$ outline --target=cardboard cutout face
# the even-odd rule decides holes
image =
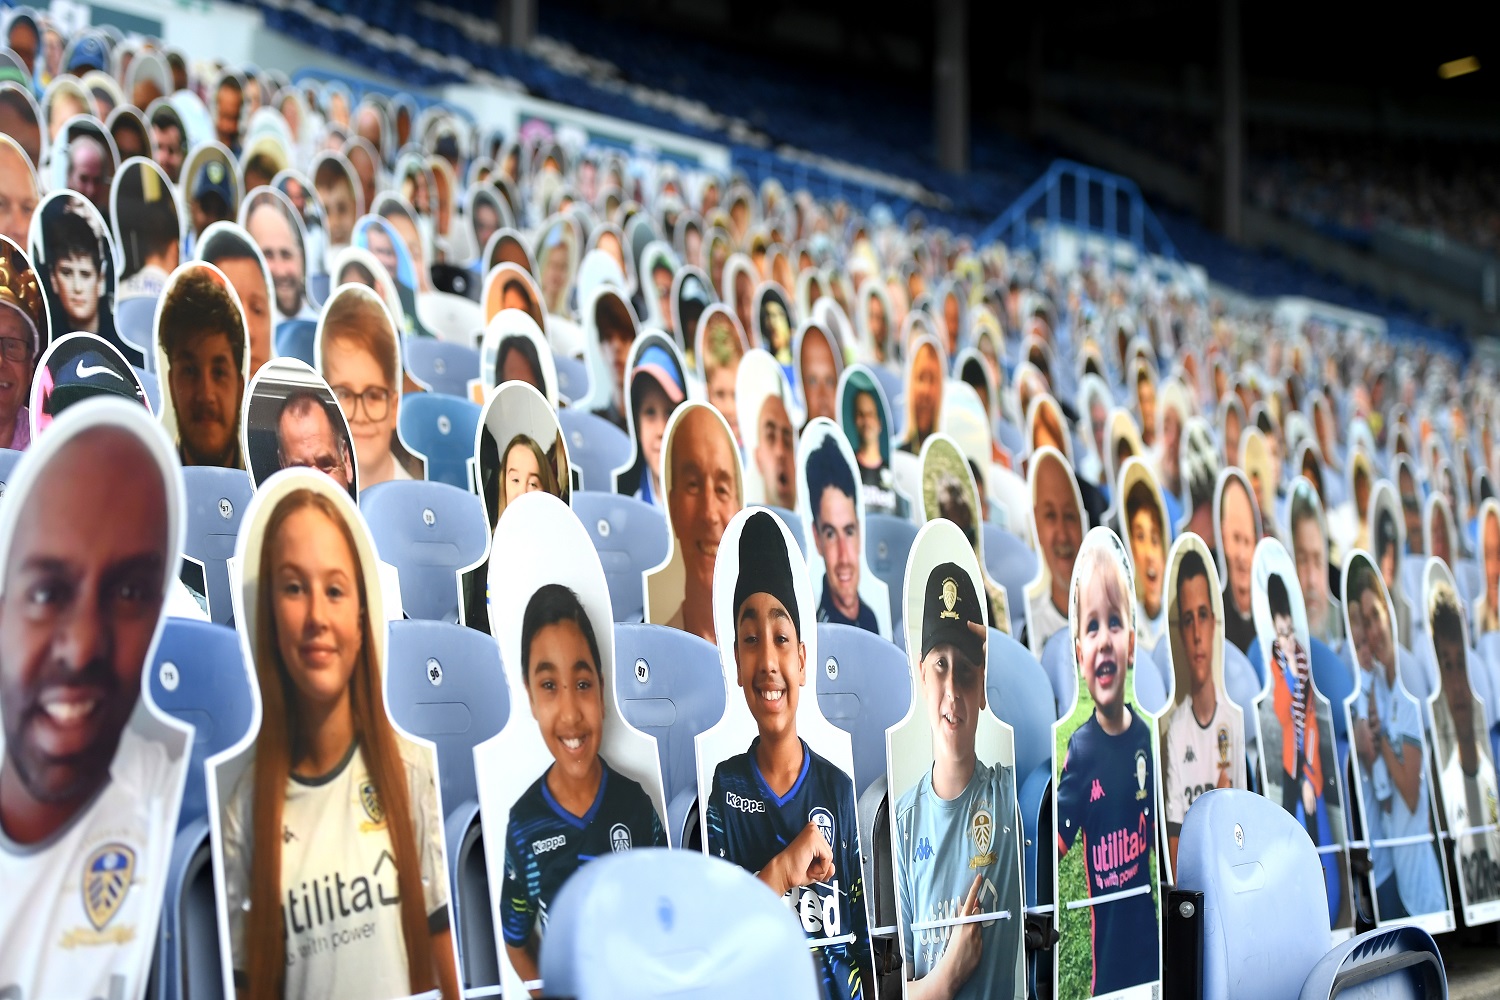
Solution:
[[[817,627],[810,582],[798,548],[780,519],[767,510],[750,508],[737,514],[723,533],[724,554],[714,573],[713,606],[727,696],[724,718],[697,738],[698,786],[705,852],[754,872],[794,910],[806,933],[824,998],[846,1000],[872,988],[862,977],[873,966],[870,951],[849,735],[825,720],[817,700]]]
[[[437,757],[431,744],[400,731],[390,717],[386,679],[386,630],[378,560],[369,531],[347,491],[328,476],[310,469],[288,469],[263,482],[245,512],[235,557],[244,575],[236,613],[255,699],[250,730],[240,743],[206,762],[226,995],[236,980],[255,991],[255,978],[284,970],[279,984],[287,995],[299,995],[331,981],[376,996],[428,989],[457,990],[456,956],[448,921],[448,885]],[[345,874],[343,906],[316,906],[287,887],[331,884],[335,872]]]
[[[357,464],[348,422],[332,389],[317,372],[300,360],[283,357],[268,363],[251,379],[242,427],[243,447],[252,481],[258,486],[283,468],[307,467],[324,473],[357,501],[359,488]]]
[[[1072,443],[1061,408],[1049,394],[1042,391],[1031,398],[1026,414],[1027,455],[1033,455],[1041,447],[1050,447],[1064,455],[1071,465],[1073,461]],[[1102,466],[1103,473],[1108,478],[1113,468],[1106,439],[1106,449]]]
[[[946,379],[947,360],[937,339],[923,336],[910,344],[905,378],[907,415],[905,426],[905,438],[899,450],[919,455],[924,441],[941,426],[944,384]]]
[[[37,358],[50,339],[50,323],[48,306],[40,277],[19,245],[0,236],[0,443],[13,449],[24,449],[29,442],[26,406],[31,390]]]
[[[592,410],[624,429],[626,425],[625,383],[629,370],[629,356],[631,347],[639,333],[639,325],[633,308],[620,290],[609,286],[598,287],[583,308],[585,332],[585,353],[590,375],[590,390],[588,396],[577,403],[580,407]]]
[[[171,274],[156,309],[154,328],[156,367],[162,387],[161,423],[176,443],[184,465],[201,465],[243,469],[245,465],[240,446],[240,420],[250,358],[248,336],[241,302],[226,274],[210,264],[190,260]]]
[[[808,565],[817,602],[817,620],[857,626],[889,638],[891,634],[890,605],[886,586],[869,568],[864,550],[865,501],[855,456],[838,425],[825,418],[813,418],[802,433],[797,455],[799,512],[809,531]]]
[[[1478,521],[1479,531],[1478,546],[1482,572],[1483,592],[1476,600],[1473,618],[1475,632],[1482,635],[1488,632],[1500,630],[1500,502],[1491,496],[1481,504]]]
[[[931,521],[918,534],[906,572],[904,620],[914,696],[908,715],[887,733],[888,785],[897,804],[890,811],[899,928],[906,965],[907,995],[922,981],[936,975],[949,952],[966,946],[975,931],[983,958],[961,984],[976,996],[1007,999],[1025,996],[1021,909],[1021,836],[1015,817],[1014,733],[986,704],[985,602],[977,598],[984,583],[968,540],[951,523]]]
[[[1433,738],[1434,768],[1442,819],[1447,835],[1453,841],[1460,902],[1465,924],[1472,926],[1500,919],[1500,885],[1494,876],[1500,857],[1500,814],[1495,766],[1489,738],[1491,710],[1474,690],[1470,680],[1469,632],[1452,572],[1439,561],[1429,560],[1424,575],[1423,605],[1430,651],[1437,668],[1438,684],[1427,703],[1428,719]]]
[[[548,314],[569,317],[573,313],[567,299],[581,255],[578,238],[573,227],[567,220],[558,219],[544,226],[536,243],[535,260],[540,273],[538,279],[542,293],[544,306]]]
[[[191,151],[181,173],[178,188],[183,214],[187,220],[189,233],[195,238],[214,222],[237,220],[242,194],[231,151],[219,142],[211,141],[200,144]]]
[[[716,302],[707,273],[696,267],[687,264],[675,272],[670,293],[670,331],[687,358],[690,368],[695,366],[696,335],[700,319],[708,308]]]
[[[1406,547],[1406,524],[1396,487],[1388,480],[1382,479],[1376,481],[1370,495],[1367,515],[1369,542],[1368,551],[1373,555],[1395,606],[1399,640],[1404,647],[1411,648],[1413,644],[1413,611],[1401,588],[1401,573]]]
[[[1259,727],[1261,786],[1268,798],[1279,803],[1303,825],[1315,846],[1329,849],[1320,853],[1325,875],[1330,923],[1336,936],[1349,937],[1354,925],[1343,795],[1329,700],[1318,691],[1312,668],[1313,649],[1294,560],[1278,540],[1264,538],[1254,549],[1252,602],[1254,625],[1262,659],[1265,686],[1255,701]]]
[[[744,444],[748,459],[745,472],[745,502],[795,509],[797,502],[796,447],[796,422],[790,388],[784,372],[773,356],[764,350],[753,349],[742,358],[737,374],[736,407],[740,439]]]
[[[603,570],[586,532],[566,504],[544,492],[517,498],[497,525],[493,547],[525,562],[491,562],[489,582],[491,620],[500,649],[510,700],[510,716],[502,732],[474,749],[482,823],[497,834],[485,840],[492,906],[498,911],[496,937],[506,995],[524,995],[523,983],[539,979],[538,960],[547,909],[565,879],[590,859],[637,847],[669,846],[662,818],[667,812],[655,741],[630,727],[618,710],[611,606]]]
[[[198,258],[219,268],[235,290],[244,311],[249,355],[249,372],[252,377],[273,355],[272,325],[275,313],[275,285],[260,250],[246,231],[231,222],[214,222],[200,236],[195,247]]]
[[[1321,504],[1310,480],[1298,475],[1289,490],[1287,535],[1296,565],[1299,582],[1304,595],[1311,636],[1335,649],[1342,643],[1344,636],[1342,607],[1329,590],[1329,535]]]
[[[1054,996],[1067,1000],[1106,995],[1151,996],[1159,986],[1161,975],[1160,915],[1157,897],[1158,745],[1155,720],[1139,708],[1135,696],[1136,636],[1130,558],[1122,541],[1108,528],[1095,528],[1084,538],[1068,588],[1068,625],[1078,690],[1071,712],[1055,723],[1053,830],[1059,853],[1053,895],[1061,915]],[[1095,849],[1099,844],[1116,845],[1112,850]]]
[[[905,517],[906,501],[897,493],[891,466],[892,437],[890,409],[880,382],[866,366],[855,364],[846,369],[840,377],[838,391],[840,421],[846,440],[853,451],[859,475],[866,511]]]
[[[521,234],[512,228],[503,227],[494,233],[484,247],[483,260],[487,269],[491,269],[502,263],[512,263],[524,269],[534,276],[537,268],[529,246]]]
[[[1225,637],[1247,654],[1255,633],[1251,616],[1252,566],[1257,545],[1261,538],[1261,523],[1259,509],[1250,482],[1237,467],[1221,470],[1215,495],[1213,519],[1220,576],[1224,583]]]
[[[753,343],[773,355],[779,364],[788,365],[793,363],[792,345],[795,317],[785,291],[773,281],[764,281],[757,287],[752,304],[753,330]]]
[[[75,115],[63,123],[49,148],[48,159],[49,190],[71,189],[90,201],[103,213],[107,211],[113,178],[120,165],[120,156],[112,138],[100,120],[92,115]]]
[[[523,381],[543,394],[555,409],[557,402],[557,376],[554,358],[543,332],[529,315],[518,309],[502,309],[486,326],[480,352],[480,383],[485,393],[496,386],[508,381]]]
[[[6,787],[0,797],[7,890],[0,902],[0,929],[9,954],[4,987],[26,997],[71,994],[141,996],[147,986],[162,897],[141,887],[165,883],[172,841],[161,832],[176,829],[189,763],[193,729],[157,708],[149,675],[182,548],[184,513],[181,477],[166,437],[147,410],[122,400],[95,400],[67,411],[28,451],[12,473],[0,513],[0,713],[3,717]],[[74,641],[79,626],[89,630],[98,645],[83,646]],[[41,898],[53,903],[41,918],[32,903]]]
[[[169,274],[178,266],[183,236],[182,222],[171,182],[155,161],[134,157],[121,166],[111,188],[109,218],[114,228],[115,245],[120,253],[120,276],[116,291],[118,301],[139,297],[158,297],[164,292]]]
[[[13,137],[7,134],[0,134],[0,234],[21,246],[26,244],[40,197],[37,179],[30,157]]]
[[[614,473],[615,490],[654,505],[660,505],[664,496],[662,482],[662,459],[665,431],[672,413],[686,398],[685,367],[673,340],[658,331],[647,330],[632,344],[628,362],[630,376],[626,391],[628,427],[633,459]]]
[[[1186,812],[1198,796],[1213,788],[1247,788],[1246,729],[1241,708],[1229,698],[1224,679],[1224,639],[1222,594],[1212,553],[1201,537],[1188,533],[1179,537],[1170,551],[1166,590],[1166,628],[1171,668],[1168,707],[1159,720],[1163,785],[1163,811],[1171,870],[1176,871],[1177,843]]]
[[[325,213],[329,250],[336,250],[351,244],[355,221],[364,214],[366,205],[353,168],[341,152],[325,152],[314,158],[310,171],[314,188]]]
[[[808,419],[821,416],[832,420],[837,418],[837,388],[843,365],[842,355],[837,341],[824,327],[813,321],[806,321],[798,330],[793,350],[797,383]]]
[[[315,319],[318,311],[308,292],[308,278],[311,273],[308,236],[300,214],[287,196],[274,188],[261,188],[252,192],[241,206],[240,222],[265,259],[273,286],[275,319],[278,324],[290,319]]]
[[[1150,467],[1143,459],[1132,457],[1120,470],[1117,481],[1118,513],[1121,532],[1129,547],[1135,569],[1134,594],[1140,616],[1138,623],[1140,644],[1147,650],[1154,649],[1163,632],[1165,603],[1166,552],[1172,537],[1160,488]]]
[[[1026,588],[1027,644],[1039,658],[1047,639],[1067,627],[1067,586],[1074,574],[1074,565],[1084,538],[1085,515],[1081,497],[1068,460],[1052,446],[1044,445],[1028,461],[1028,487],[1032,508],[1033,548],[1038,552],[1038,574]]]
[[[699,376],[706,388],[707,400],[737,432],[736,390],[739,364],[748,348],[748,339],[731,309],[720,302],[708,306],[700,316],[696,328],[694,355]]]
[[[943,433],[928,438],[921,455],[923,512],[926,521],[945,519],[956,524],[969,541],[976,560],[983,568],[983,512],[979,495],[969,463],[955,441]],[[991,580],[986,571],[983,575],[991,626],[1008,633],[1010,618],[1008,597],[1003,587]]]
[[[1350,736],[1354,796],[1374,867],[1371,883],[1377,925],[1412,921],[1436,934],[1454,927],[1432,783],[1423,705],[1406,690],[1399,673],[1393,608],[1375,565],[1367,553],[1355,550],[1344,562],[1340,592],[1346,595],[1344,615],[1357,676],[1355,686],[1343,707]]]
[[[491,268],[486,275],[483,297],[485,322],[489,324],[503,309],[514,309],[523,312],[530,317],[539,329],[546,331],[546,314],[542,307],[541,290],[524,267],[513,263],[501,263]]]
[[[669,555],[660,565],[643,573],[644,619],[649,623],[680,628],[713,642],[715,623],[711,598],[717,557],[726,525],[744,503],[740,457],[728,425],[716,410],[704,403],[689,401],[674,410],[665,434],[663,473],[668,522],[671,532]]]
[[[863,345],[862,355],[873,364],[895,364],[900,360],[892,349],[891,334],[892,326],[890,302],[878,281],[868,279],[861,287],[859,293],[858,322]]]
[[[402,383],[400,339],[388,308],[373,291],[357,283],[336,287],[321,313],[313,347],[320,376],[328,382],[350,426],[361,489],[393,479],[422,478],[421,462],[414,458],[399,436],[399,411]]]

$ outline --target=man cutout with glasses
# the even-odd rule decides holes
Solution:
[[[299,390],[290,394],[282,403],[276,424],[278,455],[281,468],[306,467],[321,471],[351,493],[353,465],[347,438],[340,433],[323,402],[314,392]]]

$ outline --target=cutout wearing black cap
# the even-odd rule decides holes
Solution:
[[[935,567],[929,575],[924,592],[921,643],[921,657],[925,657],[938,644],[951,644],[975,664],[983,665],[985,661],[984,638],[970,628],[970,624],[985,627],[984,606],[978,597],[969,574],[955,562],[945,562]]]
[[[733,597],[733,613],[736,620],[744,603],[754,594],[767,593],[780,602],[787,612],[800,641],[801,637],[799,608],[785,539],[774,514],[768,511],[757,511],[746,518],[739,540],[740,564]]]

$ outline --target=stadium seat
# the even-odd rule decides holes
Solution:
[[[717,647],[701,638],[677,629],[652,624],[615,624],[615,693],[622,716],[635,728],[654,736],[657,742],[668,809],[667,824],[672,845],[688,845],[697,827],[697,781],[695,740],[698,734],[716,724],[725,712],[726,690]]]
[[[1052,687],[1055,701],[1055,718],[1062,719],[1071,713],[1077,693],[1077,675],[1070,635],[1067,629],[1062,629],[1048,639],[1044,645],[1040,661]]]
[[[1223,669],[1225,688],[1230,700],[1241,709],[1245,728],[1249,780],[1253,788],[1258,783],[1258,752],[1259,719],[1255,707],[1255,701],[1262,689],[1262,685],[1245,654],[1231,643],[1225,642],[1223,654]]]
[[[646,1000],[667,995],[737,1000],[777,997],[786,1000],[817,1000],[821,993],[805,934],[791,911],[748,872],[734,864],[695,852],[640,847],[601,859],[581,868],[564,886],[552,903],[540,958],[544,995],[585,1000]]]
[[[413,481],[393,481],[375,485],[362,492],[360,507],[370,527],[381,559],[398,567],[402,605],[408,617],[437,621],[457,622],[460,599],[458,573],[477,564],[484,557],[489,539],[488,520],[478,496],[444,483]]]
[[[480,360],[478,351],[466,345],[427,337],[407,336],[404,340],[404,359],[407,370],[418,384],[428,391],[467,399],[469,394],[469,382],[479,376]]]
[[[1300,823],[1277,804],[1252,792],[1217,788],[1201,795],[1186,814],[1179,843],[1177,891],[1202,894],[1201,907],[1191,907],[1201,936],[1202,980],[1176,995],[1243,1000],[1350,997],[1446,997],[1446,978],[1430,936],[1414,928],[1369,931],[1331,950],[1329,922],[1318,853]]]
[[[388,635],[387,696],[393,721],[409,734],[432,741],[437,753],[451,887],[452,912],[466,991],[500,983],[485,857],[482,843],[473,754],[473,747],[499,733],[509,717],[509,690],[505,681],[498,645],[490,635],[459,625],[433,621],[412,620],[390,622]]]
[[[904,617],[902,603],[906,568],[910,552],[920,528],[908,519],[886,514],[867,512],[865,519],[865,546],[867,563],[870,569],[888,588],[892,628],[899,633]]]
[[[278,357],[296,358],[303,361],[316,369],[318,367],[314,349],[317,323],[312,320],[293,319],[283,321],[275,330],[275,352]]]
[[[660,564],[669,552],[669,529],[662,509],[631,497],[619,494],[578,491],[571,496],[572,508],[587,530],[604,569],[614,616],[617,622],[639,622],[643,620],[644,601],[643,572]]]
[[[314,302],[319,303],[326,301],[331,289],[331,278],[325,271],[309,274],[307,284],[308,297]]]
[[[780,507],[769,505],[762,505],[775,514],[789,529],[793,538],[798,545],[804,559],[806,559],[807,549],[806,527],[800,514],[795,511]]]
[[[141,366],[148,371],[155,371],[156,363],[154,347],[154,327],[157,296],[140,296],[115,300],[116,328],[122,341],[141,355],[143,362]]]
[[[857,794],[862,795],[875,781],[886,778],[886,730],[905,716],[912,699],[908,658],[891,643],[875,633],[853,626],[819,622],[817,629],[820,664],[813,665],[819,672],[816,682],[819,705],[825,718],[849,734],[852,740]]]
[[[153,702],[167,714],[194,727],[190,763],[165,888],[157,951],[153,966],[153,995],[167,1000],[220,994],[222,987],[214,888],[210,857],[208,805],[204,760],[237,744],[249,729],[253,706],[250,676],[245,669],[239,632],[228,627],[187,619],[167,618],[148,673]]]
[[[470,486],[470,465],[474,452],[477,428],[481,413],[480,407],[467,399],[433,392],[407,394],[402,400],[398,418],[401,439],[412,451],[425,460],[428,480],[467,490]]]
[[[607,420],[590,413],[567,408],[558,411],[559,424],[565,437],[570,463],[581,472],[581,489],[602,492],[614,492],[613,478],[614,471],[629,463],[631,456],[631,445],[629,436]]]
[[[1347,660],[1318,639],[1311,638],[1310,663],[1314,679],[1319,692],[1328,699],[1337,748],[1340,773],[1346,773],[1349,751],[1349,735],[1347,729],[1347,714],[1344,710],[1344,702],[1357,690],[1354,670]]]
[[[234,614],[227,560],[233,556],[242,515],[252,496],[252,485],[248,474],[241,470],[201,466],[189,466],[182,469],[188,509],[186,521],[185,556],[202,564],[210,619],[218,624],[232,624]]]
[[[1147,652],[1138,644],[1133,672],[1135,680],[1135,695],[1137,703],[1145,712],[1154,715],[1159,713],[1167,707],[1168,692],[1163,680],[1163,673],[1152,652]]]
[[[1423,558],[1405,558],[1401,564],[1400,575],[1401,587],[1403,592],[1413,607],[1421,606],[1424,576],[1426,567]]]
[[[988,634],[986,690],[992,712],[1013,729],[1015,750],[1015,779],[1024,840],[1025,878],[1025,898],[1035,903],[1038,898],[1038,845],[1050,841],[1039,836],[1042,808],[1052,777],[1054,736],[1052,727],[1056,712],[1052,686],[1031,651],[1013,638],[991,628]]]
[[[987,521],[983,526],[985,566],[989,576],[1006,589],[1011,619],[1010,630],[1012,635],[1018,635],[1025,622],[1025,587],[1036,575],[1037,555],[1020,537]]]
[[[1472,559],[1462,558],[1455,560],[1452,569],[1459,593],[1465,605],[1470,605],[1485,591],[1485,583],[1483,569],[1478,562]],[[1421,607],[1421,600],[1412,600],[1413,607]]]
[[[554,354],[554,362],[558,379],[558,395],[570,403],[583,398],[588,394],[590,383],[586,365],[580,360],[565,355]]]
[[[25,452],[6,448],[0,450],[0,498],[3,498],[5,490],[16,464]]]
[[[416,319],[421,326],[432,333],[435,339],[452,345],[477,349],[484,330],[484,311],[480,304],[464,295],[440,291],[428,291],[417,295],[415,301]]]

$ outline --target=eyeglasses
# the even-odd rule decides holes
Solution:
[[[31,345],[27,342],[18,338],[0,337],[0,354],[6,361],[15,362],[23,362],[29,359],[31,352]]]
[[[341,385],[331,387],[345,416],[351,420],[355,419],[362,402],[366,418],[373,422],[379,422],[387,416],[393,391],[381,386],[371,386],[356,394],[350,387]]]

